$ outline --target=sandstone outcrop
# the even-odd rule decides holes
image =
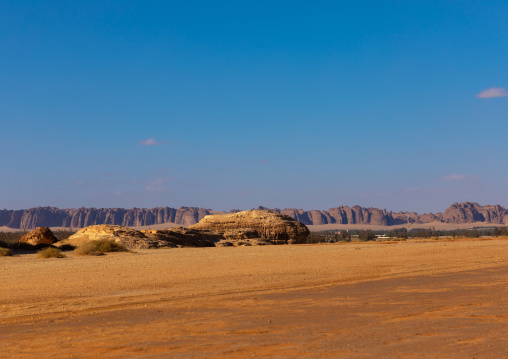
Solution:
[[[44,244],[53,244],[59,241],[54,235],[52,231],[47,227],[39,227],[34,230],[26,234],[20,238],[19,243],[25,243],[33,245]]]
[[[112,240],[123,245],[128,249],[140,249],[183,246],[188,247],[214,247],[215,243],[225,238],[221,234],[195,230],[182,227],[177,227],[165,230],[148,230],[140,231],[127,227],[115,225],[93,225],[80,230],[66,240],[59,243],[58,245],[69,244],[77,246],[89,241],[96,240]]]
[[[216,243],[224,238],[222,234],[203,230],[198,230],[181,227],[174,227],[174,228],[163,230],[145,230],[141,232],[149,238],[155,239],[166,242],[171,246],[200,247],[213,247]]]
[[[261,210],[251,210],[231,214],[219,215],[209,215],[205,217],[197,224],[190,226],[191,229],[204,230],[220,233],[231,238],[235,236],[239,236],[245,239],[253,239],[258,238],[275,244],[290,243],[306,243],[307,238],[310,233],[307,227],[303,224],[294,220],[290,217],[279,213]]]
[[[495,224],[508,224],[508,211],[504,208],[498,205],[491,205],[481,206],[476,203],[467,202],[463,203],[455,203],[443,212],[443,221],[447,223],[460,223],[485,222]]]
[[[141,232],[130,228],[116,225],[93,225],[80,230],[66,240],[60,242],[59,245],[68,244],[78,246],[89,241],[96,240],[112,240],[123,245],[128,249],[134,249],[155,248],[168,246],[168,243],[155,238],[150,238]]]

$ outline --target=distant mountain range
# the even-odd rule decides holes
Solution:
[[[94,208],[62,209],[51,207],[38,207],[24,210],[0,210],[0,225],[15,229],[30,229],[41,226],[54,227],[65,227],[80,228],[97,224],[111,224],[127,226],[146,226],[167,223],[189,226],[198,222],[206,215],[224,213],[219,211],[194,207],[182,207],[178,209],[167,207],[159,207],[150,209]],[[287,215],[307,225],[340,224],[365,224],[390,226],[408,223],[421,224],[432,222],[439,222],[459,224],[478,222],[490,223],[494,225],[508,225],[508,210],[499,205],[488,205],[482,206],[476,203],[467,202],[453,204],[442,213],[436,213],[418,214],[414,212],[393,212],[376,208],[355,206],[350,207],[344,206],[322,210],[283,209],[259,207],[257,208],[270,210]],[[231,214],[240,210],[231,210]]]

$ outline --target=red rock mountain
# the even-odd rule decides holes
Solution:
[[[161,207],[149,209],[143,209],[135,208],[131,209],[113,208],[98,208],[60,209],[52,207],[38,207],[24,210],[0,210],[0,226],[5,226],[18,229],[27,229],[45,226],[48,227],[64,227],[81,228],[93,225],[103,224],[127,226],[141,226],[165,223],[174,223],[187,226],[197,223],[206,215],[217,213],[216,211],[193,207],[181,207],[178,209],[167,207]]]
[[[23,210],[0,210],[0,227],[5,226],[16,229],[30,229],[38,227],[64,227],[81,228],[92,225],[103,224],[129,226],[146,226],[167,223],[189,226],[198,222],[205,216],[211,214],[224,213],[196,207],[181,207],[177,209],[166,207],[147,209],[134,208],[130,209],[114,208],[98,208],[60,209],[52,207],[39,207]],[[361,207],[356,205],[351,207],[341,206],[327,210],[315,210],[305,211],[301,209],[270,209],[275,212],[287,215],[300,222],[307,225],[334,224],[355,224],[394,225],[407,223],[408,219],[412,223],[420,224],[437,221],[456,224],[478,222],[492,223],[494,225],[508,225],[508,210],[498,205],[488,205],[482,206],[476,203],[466,202],[453,204],[442,213],[418,214],[414,212],[393,212],[382,209]],[[263,206],[257,209],[268,209]],[[233,209],[230,213],[239,212]]]

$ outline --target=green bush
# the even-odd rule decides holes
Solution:
[[[328,230],[330,231],[311,232],[308,238],[306,243],[332,243],[345,241],[346,242],[351,242],[351,234],[347,231]]]
[[[361,241],[372,241],[376,239],[376,236],[374,232],[370,230],[361,230],[359,231],[358,232],[358,239]]]
[[[389,237],[399,239],[408,239],[408,233],[406,228],[397,228],[399,229],[394,229],[389,232]]]
[[[76,249],[77,254],[82,255],[102,255],[108,252],[118,252],[127,251],[127,249],[122,245],[112,240],[94,240],[83,244]]]
[[[67,257],[57,248],[53,247],[47,247],[37,252],[38,253],[38,257],[43,258],[63,258]]]

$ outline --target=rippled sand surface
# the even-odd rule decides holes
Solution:
[[[71,255],[65,259],[38,259],[34,254],[0,258],[0,357],[13,358],[89,358],[93,357],[184,358],[308,357],[325,358],[499,358],[506,357],[508,342],[508,240],[485,240],[342,244],[142,250],[135,253],[120,253],[97,257],[78,257]]]

